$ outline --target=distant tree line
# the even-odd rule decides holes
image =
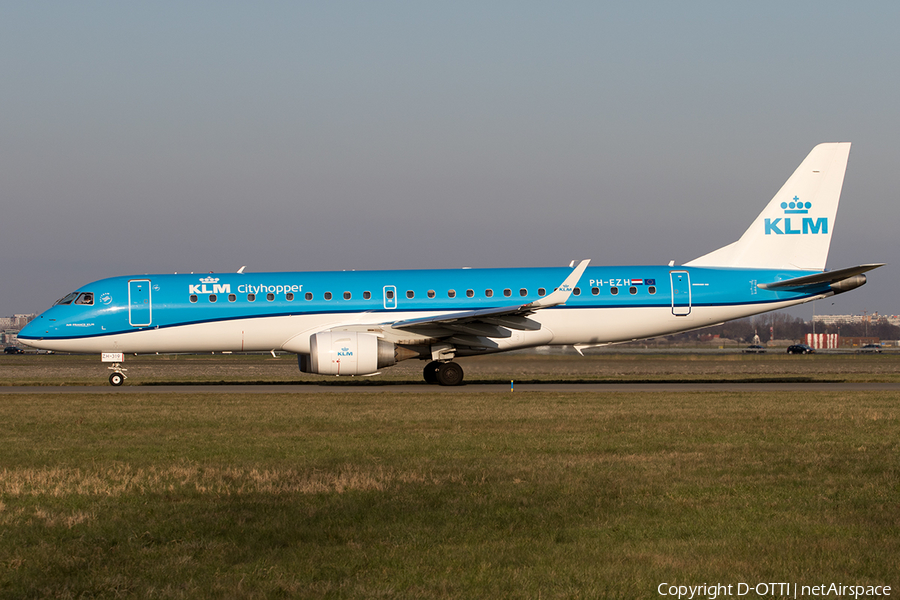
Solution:
[[[689,341],[706,339],[710,336],[717,335],[722,338],[730,339],[745,343],[751,343],[757,334],[761,343],[767,343],[773,336],[777,339],[803,340],[807,333],[813,333],[813,322],[782,313],[774,312],[739,320],[731,321],[724,324],[667,337],[673,341]],[[845,337],[875,337],[885,340],[900,340],[900,327],[893,325],[883,319],[873,320],[868,323],[859,323],[841,322],[827,325],[816,322],[815,333],[835,333]]]

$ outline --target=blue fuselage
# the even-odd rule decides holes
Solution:
[[[35,347],[74,352],[263,350],[282,349],[287,341],[322,324],[380,324],[448,311],[463,311],[526,304],[553,292],[572,269],[562,268],[485,269],[184,274],[114,277],[93,282],[45,312],[20,332],[19,339]],[[540,312],[533,318],[546,323],[553,336],[523,341],[523,346],[545,343],[607,343],[681,331],[796,304],[829,292],[827,284],[796,290],[766,290],[757,285],[808,275],[810,271],[646,266],[587,267],[567,303]],[[228,332],[219,337],[213,332],[217,326]],[[148,345],[146,332],[157,332]],[[243,326],[238,340],[235,325]]]

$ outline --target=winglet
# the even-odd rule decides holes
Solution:
[[[581,261],[558,288],[552,293],[522,307],[527,309],[533,310],[565,304],[582,275],[590,262],[590,258]]]

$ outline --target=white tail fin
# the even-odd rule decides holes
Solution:
[[[850,143],[824,143],[815,147],[738,241],[686,263],[687,266],[707,266],[812,270],[824,271],[850,149]]]

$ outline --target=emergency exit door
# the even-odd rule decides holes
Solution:
[[[383,287],[383,291],[384,309],[396,309],[397,307],[396,286],[392,285],[388,285]]]

